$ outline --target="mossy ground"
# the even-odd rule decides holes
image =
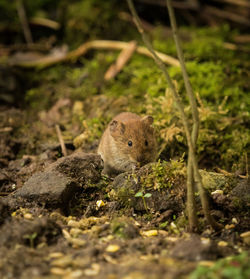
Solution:
[[[88,109],[82,108],[82,112],[72,116],[71,120],[80,123],[84,120],[87,127],[91,130],[89,134],[89,141],[97,140],[105,126],[114,114],[119,112],[119,107],[106,106],[97,100],[104,96],[110,100],[118,100],[125,97],[127,102],[123,101],[120,110],[126,110],[135,112],[139,114],[150,114],[155,118],[154,125],[158,133],[160,158],[169,160],[173,156],[182,156],[186,149],[186,142],[177,109],[168,90],[168,86],[163,75],[151,59],[134,53],[130,62],[114,80],[104,81],[104,73],[119,54],[115,51],[105,51],[97,50],[91,52],[85,57],[81,57],[76,64],[63,64],[29,74],[31,88],[25,94],[26,104],[35,111],[48,110],[59,98],[69,98],[73,103],[80,101],[89,105]],[[246,174],[249,145],[250,140],[248,132],[250,104],[249,92],[247,53],[242,53],[236,50],[227,50],[223,44],[228,41],[236,31],[231,31],[227,25],[218,28],[184,28],[180,31],[188,33],[189,39],[183,42],[183,48],[187,63],[187,68],[194,91],[197,95],[201,122],[198,149],[201,166],[210,169],[217,167]],[[172,38],[162,38],[159,26],[152,36],[154,44],[157,49],[176,56]],[[185,91],[180,69],[169,65],[168,69],[171,76],[176,81],[176,85],[186,104],[186,112],[190,115],[190,108],[186,100]]]

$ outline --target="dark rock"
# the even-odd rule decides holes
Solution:
[[[243,203],[250,205],[250,180],[246,179],[242,179],[231,192],[231,196],[239,198],[242,202]]]
[[[54,221],[46,217],[38,218],[33,220],[19,219],[13,219],[9,222],[6,222],[2,227],[0,233],[0,246],[3,247],[3,246],[8,248],[13,247],[16,243],[35,247],[41,243],[46,243],[47,245],[51,245],[55,243],[61,234],[61,229],[58,224]]]
[[[24,184],[22,188],[18,189],[14,194],[13,197],[25,199],[30,202],[34,201],[39,204],[44,204],[47,206],[55,208],[59,207],[66,210],[65,206],[67,205],[72,196],[77,190],[77,184],[69,178],[55,171],[47,171],[41,172],[35,174]]]
[[[25,184],[12,195],[11,199],[16,199],[22,205],[23,200],[53,208],[62,208],[66,213],[69,202],[73,196],[79,189],[87,187],[92,184],[98,182],[101,176],[102,161],[99,155],[93,154],[78,153],[65,157],[64,157],[52,164],[42,172],[38,172],[31,176]]]
[[[138,211],[146,212],[144,203],[142,197],[135,197],[135,194],[143,191],[143,194],[149,193],[152,195],[148,198],[145,198],[146,205],[150,210],[163,212],[168,210],[172,210],[172,213],[177,214],[182,211],[185,207],[184,201],[186,193],[185,190],[185,181],[184,177],[180,176],[174,177],[171,186],[166,185],[166,186],[159,189],[155,189],[152,187],[144,186],[143,181],[148,175],[154,171],[150,168],[154,163],[146,165],[137,171],[133,174],[127,173],[123,173],[115,177],[111,187],[110,197],[115,200],[118,200],[121,206],[128,208],[132,208]]]
[[[80,153],[76,153],[69,156],[65,157],[58,160],[47,169],[52,169],[57,171],[75,181],[78,185],[86,187],[88,183],[95,183],[99,181],[101,177],[101,171],[103,167],[103,163],[100,156],[96,154]]]
[[[11,214],[10,213],[10,208],[6,201],[5,201],[2,199],[0,199],[0,227],[5,221],[5,220],[9,218]]]

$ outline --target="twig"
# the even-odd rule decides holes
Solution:
[[[250,52],[250,49],[247,47],[237,45],[232,43],[224,42],[223,45],[224,48],[227,49],[235,51],[239,50],[237,51]]]
[[[46,18],[34,17],[35,18],[31,18],[29,22],[30,22],[30,24],[38,25],[41,26],[53,29],[54,30],[58,30],[60,28],[60,24],[57,22]]]
[[[119,73],[129,60],[133,54],[136,49],[137,45],[138,44],[134,41],[131,41],[126,49],[123,49],[119,55],[115,63],[111,65],[104,75],[104,79],[107,80],[109,80],[113,78]]]
[[[168,73],[162,60],[158,57],[151,44],[150,41],[141,26],[140,21],[133,4],[132,0],[127,0],[130,9],[133,16],[139,32],[141,33],[144,42],[146,46],[152,54],[156,63],[162,71],[169,85],[171,93],[172,93],[178,109],[180,113],[183,124],[187,139],[189,150],[189,155],[191,158],[193,165],[194,175],[197,182],[201,198],[202,205],[204,212],[204,214],[208,222],[212,227],[212,228],[217,229],[221,228],[221,226],[215,222],[213,218],[210,213],[208,201],[206,197],[202,182],[201,176],[198,170],[198,165],[196,157],[195,150],[193,146],[192,139],[190,131],[189,123],[184,111],[184,107],[182,103],[179,95],[175,88],[173,83]]]
[[[0,196],[7,196],[12,192],[0,192]]]
[[[61,146],[62,152],[64,156],[67,156],[67,150],[65,146],[65,145],[61,132],[60,128],[58,124],[55,125],[55,126],[58,138]]]
[[[206,5],[203,10],[203,13],[206,13],[214,15],[221,18],[230,20],[234,22],[248,26],[250,26],[250,20],[242,15],[236,14],[235,13],[224,10],[219,9],[211,6]]]
[[[234,42],[239,43],[250,43],[250,35],[248,34],[246,35],[236,35],[233,39]]]
[[[188,0],[180,2],[178,1],[173,1],[173,6],[174,8],[183,9],[193,9],[195,10],[199,8],[199,1],[197,0]],[[165,1],[163,0],[157,0],[159,1],[151,0],[140,0],[138,1],[147,4],[159,6],[165,7]]]
[[[23,30],[25,39],[28,44],[32,44],[33,42],[32,36],[29,25],[28,23],[26,14],[24,6],[22,0],[17,0],[17,10],[18,14]]]
[[[192,131],[192,143],[195,150],[195,148],[199,131],[199,115],[197,107],[197,103],[191,86],[186,68],[185,63],[183,52],[181,46],[177,29],[177,25],[173,9],[171,5],[171,0],[166,0],[166,4],[167,6],[174,39],[176,46],[178,58],[180,62],[183,77],[186,90],[191,107],[192,111],[193,124]],[[193,166],[190,155],[188,159],[187,176],[187,204],[189,219],[190,223],[189,224],[190,230],[193,231],[197,226],[198,222],[196,213],[195,208],[194,189]]]
[[[11,127],[2,127],[4,128],[0,128],[0,133],[10,132],[14,129]]]
[[[250,8],[250,5],[249,0],[245,1],[247,0],[214,0],[215,2],[224,3],[228,3],[234,5],[243,7]]]
[[[248,155],[246,151],[245,155],[246,165],[246,178],[249,178],[249,170],[248,159]]]
[[[118,41],[98,40],[87,42],[83,44],[75,50],[72,51],[63,56],[57,57],[49,55],[39,59],[31,61],[16,61],[8,62],[12,65],[21,67],[26,68],[34,68],[36,67],[41,68],[45,68],[58,63],[63,62],[74,60],[81,56],[86,54],[90,49],[110,49],[119,50],[127,48],[129,43],[125,42]],[[169,64],[175,66],[181,66],[177,59],[160,52],[155,51],[164,63]],[[151,52],[146,48],[139,45],[136,50],[137,53],[147,56],[152,58],[153,56]]]

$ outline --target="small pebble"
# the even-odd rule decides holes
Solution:
[[[240,236],[243,240],[244,243],[248,245],[250,245],[250,231],[246,231],[248,232],[245,232],[241,234],[240,235]]]
[[[67,256],[65,256],[60,258],[59,258],[52,261],[51,264],[53,266],[59,267],[63,268],[61,267],[66,267],[70,265],[71,265],[72,261],[73,261],[71,257]]]
[[[78,228],[80,227],[80,222],[78,222],[74,220],[69,220],[67,224],[67,225],[71,227]]]
[[[120,246],[116,245],[112,245],[112,244],[108,246],[107,246],[106,250],[105,248],[106,252],[114,253],[118,251],[119,249],[120,251]]]
[[[233,224],[228,224],[225,226],[225,230],[226,228],[227,230],[235,228],[235,225]]]
[[[52,258],[50,259],[55,258],[59,258],[63,256],[64,256],[64,254],[60,252],[54,252],[49,254],[49,258]]]
[[[224,247],[228,246],[228,243],[224,241],[219,241],[218,244],[218,246],[223,247]]]
[[[29,220],[33,218],[32,214],[28,213],[25,213],[24,216],[24,218]]]
[[[55,275],[65,275],[65,273],[66,273],[64,269],[55,267],[54,267],[50,269],[50,273],[54,274]]]
[[[98,200],[96,203],[97,209],[99,209],[101,207],[105,206],[105,204],[102,200]]]
[[[232,223],[237,224],[238,224],[238,220],[236,218],[232,218]]]
[[[91,266],[91,268],[85,270],[84,273],[86,276],[95,276],[99,274],[100,270],[100,265],[95,263],[94,262]]]
[[[217,194],[223,195],[221,194],[223,194],[223,190],[216,190],[211,193],[212,195]]]
[[[158,231],[156,230],[150,230],[148,231],[143,231],[142,230],[141,235],[145,237],[157,236],[158,235]]]

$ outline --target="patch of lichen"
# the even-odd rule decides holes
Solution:
[[[216,190],[222,190],[224,194],[226,194],[230,193],[233,188],[237,185],[238,179],[235,177],[231,175],[227,175],[219,173],[212,172],[208,172],[203,170],[200,170],[200,174],[201,174],[204,187],[211,193],[212,192]]]
[[[123,185],[125,186],[122,186],[117,189],[111,189],[111,190],[108,194],[109,197],[113,200],[119,200],[120,203],[121,201],[121,205],[126,208],[130,208],[132,204],[132,202],[131,198],[133,198],[135,194],[135,191],[127,185]]]

